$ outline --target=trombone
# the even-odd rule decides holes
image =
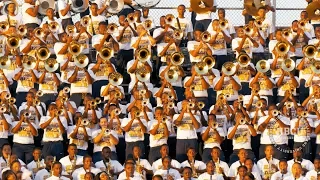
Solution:
[[[311,65],[311,69],[315,74],[319,74],[320,72],[320,61],[314,61],[315,62]]]
[[[0,57],[0,69],[9,69],[11,65],[11,60],[7,57],[9,56],[4,56]]]
[[[165,23],[171,25],[173,22],[174,18],[175,18],[173,14],[167,14],[165,17]]]
[[[208,68],[207,64],[204,62],[199,62],[195,64],[195,69],[196,73],[200,75],[204,75],[207,74],[209,69]]]
[[[8,22],[4,21],[2,22],[0,22],[0,31],[3,32],[8,30],[9,29],[9,25]]]
[[[82,54],[80,54],[80,55],[76,57],[75,64],[76,66],[80,68],[84,68],[88,65],[89,61],[88,57],[86,55]]]
[[[261,18],[256,18],[256,21],[255,19],[254,23],[258,28],[262,28],[263,23],[263,19]]]
[[[116,86],[120,86],[118,85],[122,84],[123,80],[123,76],[118,72],[113,72],[111,73],[110,73],[108,78],[111,85]]]
[[[112,34],[116,32],[118,28],[117,24],[113,23],[112,23],[108,25],[107,28],[107,32],[110,34]]]
[[[177,66],[181,66],[179,65],[183,64],[184,60],[184,54],[180,52],[175,52],[171,54],[171,58],[170,61],[171,59],[171,64]]]
[[[42,39],[44,36],[45,35],[43,29],[38,27],[38,29],[37,27],[34,31],[35,36],[40,39]]]
[[[179,29],[175,29],[173,34],[173,38],[176,40],[183,40],[181,39],[185,36],[184,35],[183,31]]]
[[[137,59],[141,62],[143,63],[149,60],[151,56],[151,55],[150,51],[146,48],[141,48],[137,50]]]
[[[22,65],[24,69],[30,70],[35,68],[36,64],[36,59],[32,56],[27,56],[29,55],[25,56],[24,56],[22,61]]]
[[[59,28],[59,24],[57,22],[53,21],[54,22],[50,22],[48,26],[50,31],[54,33],[56,33],[57,32]]]
[[[298,26],[299,28],[304,30],[306,26],[307,22],[307,21],[303,19],[298,21]]]
[[[207,31],[204,31],[201,35],[201,40],[207,43],[209,42],[211,38],[211,34]]]
[[[165,78],[168,82],[172,83],[177,82],[177,81],[179,77],[178,73],[176,73],[178,72],[172,69],[170,69],[166,72],[165,73]]]
[[[7,41],[7,45],[9,49],[14,50],[16,50],[18,47],[19,49],[19,47],[21,43],[21,38],[16,36],[11,36],[9,37],[8,37]]]
[[[276,45],[275,50],[276,50],[278,54],[283,55],[287,54],[289,51],[290,47],[287,43],[283,42],[278,42]]]
[[[56,71],[59,67],[59,65],[56,59],[52,58],[50,58],[45,61],[45,65],[44,66],[47,71],[51,73]]]
[[[251,59],[248,54],[244,53],[240,53],[237,59],[238,63],[239,63],[240,67],[247,67],[250,63]]]
[[[49,49],[46,47],[39,47],[41,48],[37,49],[36,54],[36,56],[38,59],[43,61],[48,59],[49,58],[51,54]]]
[[[20,25],[18,28],[18,32],[20,35],[21,36],[25,36],[27,33],[27,27],[24,25]]]
[[[99,51],[99,55],[103,60],[107,61],[111,59],[114,55],[114,51],[110,48],[106,47],[104,48]]]
[[[290,37],[291,33],[290,29],[283,29],[282,31],[282,35],[286,38]]]
[[[208,67],[208,69],[212,69],[215,65],[216,61],[214,57],[210,56],[206,56],[202,58],[202,62],[205,62]]]
[[[68,49],[69,53],[74,56],[76,56],[80,55],[82,51],[82,47],[81,44],[75,41],[72,41],[69,46]]]
[[[253,27],[252,29],[249,25],[245,25],[244,28],[243,28],[246,35],[251,36],[253,33]]]
[[[67,25],[66,30],[65,30],[67,34],[67,35],[72,37],[77,31],[75,26],[73,25]]]
[[[219,20],[219,26],[221,30],[224,30],[228,28],[228,21],[226,20]]]
[[[146,30],[151,30],[153,27],[153,22],[150,20],[148,19],[144,21],[144,26]]]
[[[126,19],[128,22],[128,23],[132,24],[136,22],[137,20],[137,19],[134,13],[129,13],[131,14],[128,14]]]

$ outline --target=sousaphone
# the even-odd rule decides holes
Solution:
[[[51,9],[55,10],[55,1],[53,0],[39,0],[40,3],[38,12],[42,15],[46,15],[46,12],[48,8],[53,8]]]
[[[143,7],[150,8],[155,6],[162,0],[134,0],[134,3],[135,1],[138,5],[139,6],[143,8]]]
[[[308,19],[313,20],[319,20],[320,18],[320,2],[318,1],[317,1],[310,3],[306,8],[306,10],[308,14]]]
[[[263,6],[261,3],[261,1],[249,0],[244,0],[244,8],[247,12],[248,14],[253,16],[257,16],[258,10],[259,8]]]
[[[212,0],[190,0],[190,6],[194,12],[199,13],[197,14],[202,14],[207,12],[209,12],[200,6],[211,7],[212,7],[214,3],[214,1]]]
[[[109,5],[107,9],[106,9],[108,13],[113,14],[117,14],[123,10],[124,4],[124,0],[109,0]]]
[[[15,14],[18,14],[18,7],[19,5],[17,1],[15,0],[4,0],[3,2],[4,4],[1,8],[1,14],[3,15],[7,15],[8,11],[7,13],[7,6],[12,3],[14,3],[16,7]]]
[[[80,13],[86,11],[89,6],[89,0],[72,0],[71,9],[72,12],[76,13]]]

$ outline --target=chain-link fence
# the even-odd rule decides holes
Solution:
[[[272,22],[275,21],[275,26],[290,26],[292,21],[299,18],[301,10],[303,10],[307,5],[306,0],[294,0],[296,1],[288,0],[271,0],[272,4],[276,9],[275,13],[269,12],[266,17]],[[243,0],[216,0],[219,8],[226,8],[226,16],[234,26],[244,25],[244,17],[241,15],[243,7]],[[189,7],[189,0],[163,0],[155,7],[150,10],[150,16],[152,16],[155,21],[155,25],[159,25],[159,20],[162,15],[170,14],[177,15],[177,11],[176,9],[178,5],[183,4],[187,7]],[[118,16],[113,16],[109,18],[109,22],[118,22]],[[80,20],[80,15],[76,13],[73,17],[73,21],[76,22]],[[185,14],[186,18],[191,18],[191,13],[187,10]],[[212,19],[217,18],[217,13],[212,13]],[[20,6],[24,0],[17,0]]]

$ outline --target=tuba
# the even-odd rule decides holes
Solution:
[[[167,14],[165,17],[165,23],[170,25],[171,24],[172,24],[175,18],[173,14]]]
[[[202,75],[209,73],[208,72],[208,67],[206,63],[204,62],[199,62],[195,64],[195,70],[197,74]]]
[[[184,56],[183,53],[179,52],[175,52],[171,54],[171,63],[172,65],[179,66],[179,65],[183,64],[184,60]]]
[[[109,5],[107,9],[106,9],[109,14],[117,14],[123,10],[124,4],[124,0],[110,0],[109,3]]]
[[[118,85],[122,84],[123,80],[123,76],[118,72],[113,72],[109,74],[108,79],[110,84],[114,86],[120,86]]]
[[[210,56],[206,56],[202,58],[202,61],[205,62],[208,67],[208,69],[212,69],[215,65],[215,63],[216,61],[214,57]]]
[[[222,71],[225,75],[230,76],[234,74],[235,74],[236,70],[236,66],[231,62],[225,62],[222,67]]]
[[[8,37],[7,41],[7,45],[9,49],[14,50],[12,49],[16,49],[20,46],[21,42],[21,39],[19,37],[15,36],[11,36],[9,37]]]
[[[37,27],[34,31],[34,34],[37,38],[42,39],[45,35],[44,31],[43,30],[43,29],[38,27],[38,29]]]
[[[28,70],[34,69],[36,65],[36,58],[32,56],[27,55],[23,57],[22,64],[23,68],[27,69]]]
[[[107,47],[104,47],[106,48],[102,48],[99,52],[99,56],[104,60],[107,61],[111,59],[114,55],[114,51],[111,49]]]
[[[69,46],[68,49],[69,53],[74,56],[76,56],[80,55],[82,51],[82,47],[81,44],[75,41],[72,41]]]
[[[9,69],[11,65],[11,60],[7,57],[9,56],[4,56],[0,57],[0,69]]]
[[[165,78],[168,82],[173,83],[177,81],[179,77],[178,72],[172,69],[169,69],[165,74]]]
[[[107,32],[110,34],[112,34],[116,32],[118,28],[117,24],[113,23],[112,23],[108,25],[107,28]]]
[[[207,31],[204,31],[201,35],[201,40],[207,43],[209,42],[211,38],[211,34]]]
[[[2,22],[0,22],[0,31],[2,31],[3,32],[8,30],[9,29],[9,25],[8,22],[4,21]]]
[[[50,31],[54,33],[58,32],[59,28],[59,24],[57,22],[53,21],[54,22],[50,22],[48,26]]]
[[[59,65],[56,59],[52,58],[50,58],[46,60],[45,63],[44,68],[45,66],[46,71],[50,72],[51,73],[56,71],[59,67]]]
[[[295,62],[291,59],[286,59],[282,62],[281,67],[282,69],[287,72],[292,72],[290,71],[294,70],[295,66]]]
[[[39,47],[41,48],[37,49],[36,54],[36,56],[38,59],[43,61],[48,59],[49,58],[51,54],[49,49],[46,47]]]
[[[40,3],[38,12],[40,13],[40,14],[45,16],[46,14],[46,12],[48,8],[52,8],[54,10],[56,9],[55,2],[54,0],[39,0]]]
[[[141,82],[147,82],[150,78],[150,72],[148,72],[148,70],[144,67],[140,67],[142,68],[137,69],[135,73],[136,74],[136,78]]]
[[[315,62],[311,65],[311,69],[315,74],[319,74],[320,72],[320,61],[314,61]]]
[[[136,53],[137,53],[137,59],[141,62],[145,62],[149,60],[151,56],[150,51],[146,48],[140,48],[142,49],[138,49]]]
[[[313,45],[308,45],[304,48],[303,52],[304,56],[310,59],[313,58],[315,57],[313,56],[315,56],[317,52],[317,48]]]
[[[66,30],[65,28],[65,32],[66,32],[68,36],[73,36],[77,31],[75,26],[73,25],[67,25]]]
[[[194,12],[201,14],[206,13],[209,11],[204,7],[213,7],[214,3],[213,0],[190,0],[190,6]]]
[[[83,27],[88,27],[90,24],[90,20],[91,20],[89,16],[85,16],[81,18],[80,23]]]
[[[279,42],[275,45],[277,46],[275,47],[278,54],[283,55],[287,54],[289,52],[290,46],[284,42]]]
[[[219,20],[219,26],[221,30],[224,30],[228,28],[228,21],[224,19],[225,20]]]
[[[18,32],[20,36],[25,36],[27,33],[27,27],[24,25],[19,25],[18,30]]]
[[[71,9],[72,12],[77,13],[85,12],[88,8],[89,6],[89,0],[72,0]]]
[[[246,67],[250,64],[251,60],[251,59],[248,54],[244,53],[240,53],[237,59],[238,63],[239,63],[240,67]]]
[[[84,68],[88,65],[89,61],[88,57],[86,55],[82,54],[80,54],[80,55],[76,57],[75,64],[76,66],[80,68]]]
[[[270,68],[270,63],[268,61],[264,60],[261,60],[257,62],[256,67],[257,71],[263,73],[267,72]]]

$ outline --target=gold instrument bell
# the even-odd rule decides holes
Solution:
[[[147,82],[150,78],[150,72],[144,67],[140,67],[142,68],[137,69],[135,73],[136,77],[138,80],[138,81],[143,82]]]
[[[317,52],[317,48],[313,45],[307,45],[307,46],[303,48],[303,53],[305,57],[310,59],[313,58],[315,57],[313,56],[315,56]]]
[[[270,69],[270,63],[268,61],[264,60],[259,60],[256,65],[256,68],[258,72],[265,73]]]
[[[42,39],[43,38],[45,34],[43,30],[43,29],[38,27],[38,29],[37,27],[34,31],[34,34],[37,38]]]
[[[86,55],[82,54],[81,54],[77,56],[75,60],[75,65],[80,68],[84,68],[88,65],[89,61],[88,57]]]
[[[124,4],[124,0],[110,0],[109,5],[106,10],[107,10],[108,13],[113,14],[117,14],[123,10]]]
[[[142,48],[138,49],[136,53],[137,53],[137,59],[141,62],[145,62],[149,60],[151,56],[151,55],[150,51],[146,48]]]
[[[295,62],[291,59],[286,59],[281,63],[281,67],[284,71],[288,72],[292,72],[290,71],[294,70],[295,66]]]
[[[148,19],[144,21],[144,26],[146,30],[151,30],[153,25],[153,22],[150,20]]]
[[[118,86],[122,84],[123,80],[123,76],[118,72],[113,72],[109,74],[108,79],[110,84],[114,86]]]
[[[219,26],[221,30],[224,30],[228,28],[228,21],[226,20],[219,20]]]
[[[250,64],[251,60],[251,59],[248,54],[241,52],[243,53],[240,53],[237,59],[238,63],[241,67],[246,67]]]
[[[231,62],[225,62],[222,66],[222,71],[225,75],[230,76],[235,74],[236,70],[236,66]]]
[[[24,69],[29,70],[34,69],[36,65],[36,58],[32,56],[27,55],[23,57],[22,61],[22,65]]]
[[[196,73],[200,75],[204,75],[208,73],[208,67],[206,63],[204,62],[199,62],[195,64],[195,69]]]
[[[284,42],[278,42],[276,45],[276,50],[278,54],[283,55],[287,54],[289,52],[290,46]]]
[[[114,55],[114,53],[113,49],[111,49],[107,47],[104,48],[103,48],[99,51],[99,55],[103,60],[107,61],[111,59]]]
[[[107,32],[110,34],[112,34],[116,32],[118,28],[117,24],[113,23],[112,23],[108,25],[107,28]]]
[[[320,18],[320,2],[318,1],[317,1],[310,3],[306,8],[306,10],[308,14],[308,19],[313,20],[319,20]]]
[[[27,26],[25,25],[19,25],[18,30],[19,35],[21,36],[25,36],[27,33]]]
[[[72,41],[69,46],[68,49],[69,53],[74,56],[76,56],[80,55],[82,51],[82,47],[81,44],[75,41]]]
[[[183,64],[184,60],[184,56],[183,53],[179,52],[175,52],[171,54],[171,58],[170,61],[171,59],[171,64],[174,65],[178,66],[182,64]]]
[[[7,45],[9,49],[16,49],[20,46],[21,42],[21,38],[20,38],[16,36],[11,36],[9,37],[8,37],[7,41]]]
[[[259,17],[255,19],[254,23],[256,27],[261,28],[263,24],[263,19]]]
[[[44,68],[45,66],[46,71],[51,72],[55,72],[59,67],[59,65],[56,59],[52,58],[50,58],[46,60],[45,63]]]
[[[39,47],[41,48],[37,49],[36,54],[36,56],[38,59],[43,61],[49,58],[51,54],[49,49],[46,47]]]
[[[90,20],[91,20],[89,16],[85,16],[81,18],[80,23],[83,27],[88,27],[90,24]]]
[[[66,32],[68,36],[73,36],[77,31],[75,26],[73,25],[67,25],[65,32]]]
[[[2,22],[0,22],[0,31],[2,31],[3,32],[8,30],[9,29],[9,25],[8,22],[4,21]]]
[[[56,33],[59,29],[59,24],[57,22],[53,21],[54,22],[50,22],[48,26],[50,31],[54,33]]]
[[[208,55],[204,57],[203,56],[202,61],[205,62],[208,67],[208,69],[212,69],[215,65],[216,62],[215,58],[211,57],[213,56],[208,56]]]
[[[165,23],[170,25],[171,24],[172,24],[175,18],[173,14],[167,14],[165,17]]]
[[[211,34],[207,31],[204,31],[201,35],[201,40],[207,43],[209,42],[211,38]]]
[[[172,83],[177,82],[177,81],[179,77],[178,72],[176,70],[170,69],[165,73],[165,78],[168,82]]]
[[[9,69],[11,65],[11,60],[7,57],[9,56],[4,56],[0,57],[0,69]]]
[[[245,25],[243,29],[246,35],[250,35],[249,36],[253,34],[253,27],[252,29],[249,25]]]
[[[320,61],[314,61],[315,62],[311,65],[311,69],[315,74],[319,74],[320,72]]]
[[[194,12],[195,12],[199,14],[207,13],[208,11],[209,10],[205,10],[207,9],[203,7],[213,7],[214,3],[213,1],[215,0],[190,0],[190,6]]]
[[[173,38],[176,40],[183,40],[181,39],[185,36],[184,35],[183,31],[179,29],[175,29],[173,34]]]
[[[291,34],[291,30],[289,29],[283,29],[282,31],[282,35],[286,38],[288,38]]]
[[[135,23],[137,20],[137,18],[134,13],[131,13],[127,15],[127,18],[126,18],[129,24]]]

